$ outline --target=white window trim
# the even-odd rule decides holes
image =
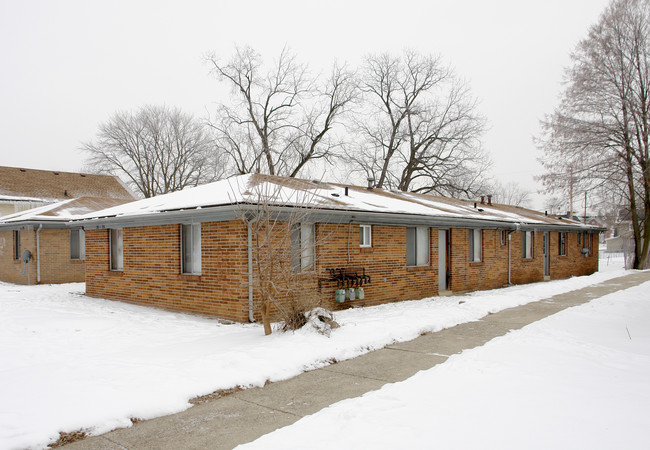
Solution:
[[[360,225],[360,238],[361,236],[360,243],[360,248],[371,248],[372,246],[372,226],[370,225]],[[367,230],[367,236],[365,231],[365,230]],[[366,237],[368,238],[366,243]]]
[[[201,228],[201,223],[196,223],[192,224],[181,224],[180,230],[181,244],[181,253],[180,257],[181,263],[181,273],[185,275],[200,275],[202,272],[202,251]],[[185,254],[187,249],[185,247],[184,230],[186,226],[190,233],[190,240],[192,248],[189,251],[190,269],[186,271],[185,262]]]

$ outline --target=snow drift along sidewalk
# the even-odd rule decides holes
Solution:
[[[458,355],[452,355],[448,361],[399,383],[390,384],[361,397],[342,401],[237,449],[303,449],[307,442],[310,449],[355,448],[390,449],[400,448],[485,449],[583,449],[648,448],[647,426],[650,421],[650,327],[650,281],[641,285],[602,297],[584,305],[568,309]]]

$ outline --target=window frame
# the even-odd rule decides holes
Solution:
[[[13,258],[16,262],[17,261],[21,260],[21,247],[20,234],[20,230],[13,230],[13,234],[12,232],[13,238]]]
[[[290,241],[291,249],[291,269],[293,273],[301,273],[314,272],[316,263],[315,240],[316,232],[315,223],[305,222],[292,223]]]
[[[471,263],[475,263],[482,262],[483,229],[478,228],[468,229],[469,233],[468,235],[469,261]],[[478,248],[478,258],[477,260],[476,250],[477,248],[476,243],[477,239],[479,241]]]
[[[413,227],[406,227],[406,267],[425,267],[431,265],[430,256],[430,227],[424,226],[417,226]],[[424,255],[420,252],[424,247],[426,250],[426,262],[424,262]],[[409,250],[412,246],[415,254],[410,257]],[[426,236],[426,245],[420,241],[425,240]],[[412,245],[409,245],[409,240],[412,240]],[[408,230],[413,230],[410,234]],[[411,261],[415,263],[408,263]]]
[[[558,232],[558,256],[567,256],[567,232]]]
[[[534,231],[522,231],[522,259],[530,260],[534,259]],[[530,254],[527,253],[528,248],[528,244],[530,241]],[[530,239],[527,237],[530,236]]]
[[[360,229],[360,248],[372,248],[372,225],[359,225]]]
[[[81,228],[77,229],[70,229],[70,260],[85,260],[85,231]],[[74,244],[76,241],[76,256],[74,250]]]
[[[181,246],[180,256],[181,274],[188,275],[201,275],[202,271],[202,241],[201,237],[202,231],[201,223],[180,224],[180,248]],[[187,245],[185,237],[187,233],[189,229],[189,243],[191,248],[187,254]],[[185,267],[189,264],[189,268]]]
[[[500,245],[504,246],[507,242],[507,230],[503,229],[505,230],[500,230]]]
[[[116,272],[120,272],[124,270],[124,248],[123,229],[119,228],[110,228],[109,231],[109,264],[110,270]],[[120,247],[114,249],[114,242]],[[115,253],[119,248],[119,252]]]
[[[469,231],[469,238],[468,236],[469,244],[468,246],[469,250],[469,262],[483,262],[483,228],[470,228]],[[478,248],[478,259],[476,259],[476,244],[477,236],[479,241]]]

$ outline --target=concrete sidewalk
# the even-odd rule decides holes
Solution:
[[[125,429],[120,429],[68,445],[65,449],[228,449],[253,440],[278,428],[294,423],[302,417],[316,412],[343,399],[357,397],[369,391],[379,389],[385,384],[405,380],[420,371],[444,362],[449,356],[484,344],[492,339],[566,309],[605,295],[650,281],[650,271],[633,273],[595,285],[489,315],[479,321],[466,323],[434,333],[429,333],[411,341],[392,345],[356,358],[302,374],[292,379],[267,385],[263,388],[247,389],[191,408],[181,413],[149,420]]]

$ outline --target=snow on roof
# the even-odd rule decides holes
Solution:
[[[448,218],[474,219],[515,223],[582,226],[578,222],[563,220],[524,208],[495,204],[489,205],[471,201],[454,199],[430,195],[345,185],[325,182],[256,174],[248,174],[137,201],[86,215],[80,219],[107,218],[132,218],[173,211],[208,208],[229,205],[267,203],[276,206],[304,206],[324,210],[334,210],[356,212],[404,214]]]
[[[4,216],[0,218],[0,225],[27,221],[34,222],[67,222],[100,210],[116,206],[124,203],[128,200],[121,199],[105,198],[82,197],[82,198],[64,200],[62,201]]]

